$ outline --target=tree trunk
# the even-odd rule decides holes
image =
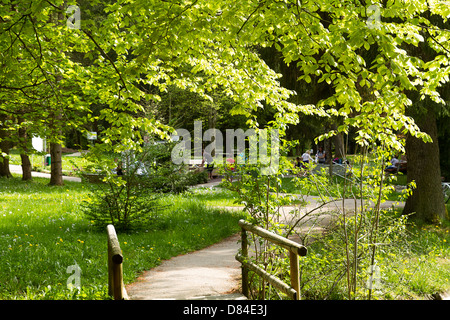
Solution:
[[[31,180],[32,180],[32,167],[28,154],[29,151],[28,146],[29,140],[27,132],[27,129],[24,127],[20,127],[18,131],[19,137],[19,147],[20,147],[22,151],[20,155],[21,159],[22,167],[22,180],[26,181]],[[19,119],[19,120],[20,125],[23,121],[23,119]]]
[[[339,132],[332,137],[333,142],[335,151],[333,156],[332,154],[332,159],[336,157],[336,158],[343,159],[346,157],[345,151],[344,136],[342,132]],[[331,123],[331,129],[336,130],[337,130],[338,126],[337,121],[339,120],[334,120],[336,121]]]
[[[9,168],[9,159],[10,158],[1,156],[1,152],[2,153],[9,155],[9,152],[11,145],[10,141],[8,139],[9,132],[8,131],[3,129],[3,123],[8,119],[8,115],[1,114],[0,117],[0,177],[5,177],[9,178],[13,176],[12,175]]]
[[[55,143],[50,143],[51,168],[51,172],[50,185],[56,185],[61,186],[63,185],[62,172],[62,149],[61,144]]]
[[[444,203],[441,181],[438,141],[437,136],[436,115],[429,107],[425,114],[415,111],[414,120],[421,130],[429,135],[433,141],[432,143],[425,143],[421,140],[408,135],[406,141],[407,169],[407,182],[415,181],[417,187],[413,191],[412,195],[407,200],[402,214],[415,213],[414,217],[425,222],[434,223],[444,219],[447,215]]]
[[[22,179],[23,181],[27,181],[32,180],[32,166],[28,155],[24,153],[21,153],[20,155],[22,163]]]
[[[342,133],[339,133],[334,136],[333,137],[333,143],[335,148],[335,152],[334,156],[337,158],[342,159],[346,158],[345,151],[344,137]]]
[[[9,158],[4,157],[0,157],[0,177],[4,177],[8,178],[12,177],[12,175],[9,168]]]

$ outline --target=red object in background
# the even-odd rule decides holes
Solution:
[[[231,158],[227,158],[226,160],[229,165],[228,164],[228,168],[232,171],[236,170],[235,169],[235,165],[234,167],[235,160]]]

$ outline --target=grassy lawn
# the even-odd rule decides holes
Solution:
[[[407,298],[418,299],[423,298],[435,293],[450,292],[450,222],[446,221],[441,225],[420,225],[412,224],[408,226],[409,238],[411,245],[411,251],[398,252],[398,256],[389,257],[384,258],[395,262],[390,264],[390,268],[384,268],[384,275],[386,282],[391,286],[391,290],[387,298]],[[448,211],[450,206],[447,206]]]
[[[211,188],[211,187],[200,187],[198,188],[193,188],[187,191],[185,195],[190,197],[190,198],[199,200],[209,206],[226,206],[233,207],[238,206],[242,206],[244,205],[239,203],[237,193],[224,188],[218,187]]]
[[[92,223],[84,218],[81,212],[81,203],[90,196],[87,184],[66,181],[64,187],[51,187],[47,185],[48,179],[36,178],[31,182],[22,182],[18,175],[11,179],[0,179],[0,299],[107,299],[107,254],[106,231],[95,228]],[[156,222],[142,229],[118,234],[124,257],[124,282],[132,283],[140,272],[155,267],[163,260],[210,245],[233,233],[238,231],[237,222],[244,214],[218,210],[214,206],[238,206],[236,193],[222,188],[193,188],[181,195],[168,195],[161,199],[162,205],[171,204],[171,208],[161,213]],[[410,225],[408,230],[411,247],[406,251],[400,251],[394,256],[380,256],[379,264],[382,268],[383,286],[393,286],[384,299],[422,298],[432,293],[450,290],[450,262],[449,234],[450,226],[447,222],[440,226]],[[81,292],[67,290],[67,280],[71,274],[66,271],[68,267],[77,263],[81,269]],[[291,178],[282,178],[283,187],[287,192],[300,193]],[[307,259],[315,258],[314,253],[320,250],[312,245]],[[342,181],[336,179],[332,188],[341,188]],[[320,298],[320,293],[309,291],[310,298]],[[405,184],[406,176],[400,176],[396,184]]]
[[[49,187],[47,179],[34,178],[33,182],[24,183],[17,177],[10,179],[0,179],[0,299],[107,299],[107,247],[105,230],[99,230],[83,217],[80,207],[81,202],[89,197],[88,186],[83,183],[66,182],[64,187]],[[141,230],[118,234],[119,239],[124,256],[124,279],[126,283],[132,282],[141,271],[157,266],[162,260],[210,245],[231,234],[238,231],[237,222],[243,215],[207,207],[201,200],[184,196],[168,196],[160,201],[173,205],[158,217],[157,222]],[[78,264],[81,269],[81,292],[67,290],[67,281],[71,273],[66,272],[68,266]]]

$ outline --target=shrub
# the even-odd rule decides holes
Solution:
[[[112,224],[118,229],[130,229],[149,224],[157,217],[158,207],[158,195],[152,192],[135,173],[129,173],[120,177],[115,177],[111,176],[104,179],[103,183],[93,184],[91,196],[83,205],[83,211],[87,219],[94,222],[98,227],[103,227],[108,224]]]
[[[165,208],[157,204],[160,193],[178,193],[186,190],[192,178],[183,166],[175,165],[171,160],[171,151],[173,146],[170,142],[162,144],[151,144],[143,148],[142,152],[123,152],[120,157],[116,157],[116,168],[112,170],[111,162],[97,160],[96,172],[102,179],[101,183],[92,185],[92,198],[84,204],[84,210],[85,216],[99,226],[103,227],[107,224],[112,224],[119,229],[129,229],[151,224],[157,217],[159,212]],[[122,168],[122,172],[117,174],[119,164]]]

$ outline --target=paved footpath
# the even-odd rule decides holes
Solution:
[[[201,250],[172,258],[163,262],[158,266],[144,273],[133,283],[126,287],[127,292],[130,299],[141,300],[172,299],[180,300],[189,299],[219,300],[234,299],[246,299],[239,293],[241,285],[240,263],[234,260],[240,246],[238,233],[216,244]],[[325,212],[342,205],[342,200],[335,203],[331,203],[318,210],[319,222],[316,218],[312,218],[308,225],[322,227],[330,223],[330,217]],[[281,219],[287,221],[294,217],[291,213],[296,207],[281,207]],[[317,203],[312,197],[307,200],[311,202],[304,210],[308,211],[317,207]],[[355,206],[354,200],[345,200],[346,210],[354,210]],[[218,185],[218,180],[200,186],[206,187]],[[382,206],[389,207],[395,203],[387,202]],[[227,209],[234,210],[243,209],[238,207],[227,207]]]
[[[235,256],[240,246],[238,242],[239,238],[238,233],[216,244],[201,250],[171,258],[170,260],[163,261],[161,265],[143,273],[136,281],[126,287],[129,298],[135,300],[146,300],[169,299],[179,300],[192,299],[212,300],[217,299],[223,300],[232,299],[245,299],[239,292],[241,284],[240,263],[235,260]]]
[[[241,283],[241,274],[240,263],[234,258],[240,247],[239,234],[235,234],[215,244],[201,250],[178,256],[162,262],[159,266],[145,272],[133,283],[126,287],[129,298],[135,300],[157,300],[162,299],[185,300],[238,300],[246,298],[240,293]],[[194,187],[214,187],[221,183],[221,179],[215,179],[206,183]],[[229,209],[241,209],[235,207]]]
[[[22,169],[21,165],[11,165],[10,163],[10,172],[13,173],[22,174]],[[50,178],[51,174],[47,173],[39,172],[32,171],[32,177],[37,177]],[[63,176],[63,180],[72,181],[81,182],[81,178],[77,177],[67,176]]]

